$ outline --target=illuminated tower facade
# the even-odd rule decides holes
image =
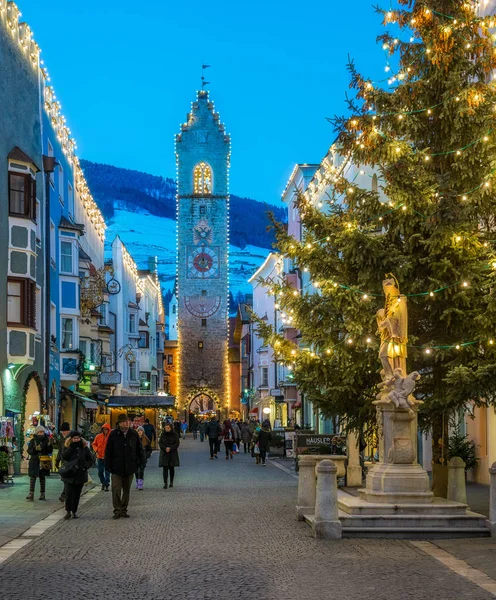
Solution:
[[[177,183],[177,257],[178,261],[177,284],[178,314],[178,408],[195,413],[211,410],[227,413],[229,402],[228,327],[228,260],[229,198],[228,179],[230,156],[230,137],[226,133],[207,91],[200,91],[176,139]]]

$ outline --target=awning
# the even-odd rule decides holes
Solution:
[[[298,409],[301,408],[302,404],[301,401],[297,401],[296,403],[292,405],[293,410],[294,409]]]
[[[96,410],[98,407],[98,405],[96,401],[95,401],[87,398],[83,400],[84,405],[86,409]]]
[[[135,395],[131,396],[113,396],[109,397],[108,407],[139,407],[143,408],[164,407],[174,407],[176,398],[173,396],[160,396]]]
[[[253,408],[249,411],[250,413],[251,414],[258,414],[259,410],[258,408]]]
[[[94,409],[98,408],[98,404],[106,404],[104,398],[100,398],[101,394],[88,396],[75,391],[69,389],[62,386],[60,391],[63,393],[68,394],[83,404],[86,408],[90,409]]]

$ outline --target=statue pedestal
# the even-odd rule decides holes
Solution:
[[[365,489],[359,490],[360,498],[368,502],[388,504],[427,504],[432,502],[433,494],[430,490],[430,483],[427,472],[417,463],[417,404],[413,405],[412,409],[397,408],[393,403],[380,399],[376,401],[379,443],[379,456],[380,462],[372,467],[367,474]]]

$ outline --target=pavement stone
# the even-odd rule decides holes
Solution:
[[[35,499],[32,503],[25,499],[29,491],[29,478],[25,476],[14,477],[14,484],[6,484],[0,485],[0,547],[14,539],[41,520],[63,507],[63,505],[58,499],[63,487],[60,477],[55,473],[46,479],[46,501],[39,501],[39,480],[36,484]],[[90,473],[94,481],[98,481],[96,470],[91,469]],[[85,486],[85,491],[94,486]]]
[[[161,472],[157,467],[157,452],[152,456],[145,475],[145,491],[132,490],[129,509],[130,519],[113,521],[110,494],[98,493],[81,507],[79,520],[59,521],[45,533],[22,548],[0,565],[3,598],[31,597],[34,585],[51,600],[66,600],[67,596],[109,600],[145,597],[149,600],[325,600],[365,600],[401,600],[405,598],[447,600],[488,600],[494,596],[450,570],[408,542],[400,540],[315,540],[306,525],[295,520],[296,479],[270,463],[266,468],[256,465],[249,455],[239,454],[232,460],[209,460],[206,443],[186,439],[180,445],[181,463],[173,489],[162,490]]]

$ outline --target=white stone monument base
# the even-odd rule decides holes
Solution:
[[[417,503],[422,504],[429,504],[433,498],[433,494],[430,490],[430,483],[426,471],[418,464],[402,464],[378,463],[369,470],[366,479],[366,488],[359,490],[360,498],[368,502],[390,504],[406,503],[411,504]]]
[[[433,539],[465,537],[487,537],[489,533],[485,516],[470,511],[465,504],[431,496],[430,501],[422,503],[416,501],[409,503],[403,498],[401,503],[370,502],[359,496],[354,496],[338,489],[338,498],[339,516],[342,526],[342,537],[388,538],[405,539]]]

